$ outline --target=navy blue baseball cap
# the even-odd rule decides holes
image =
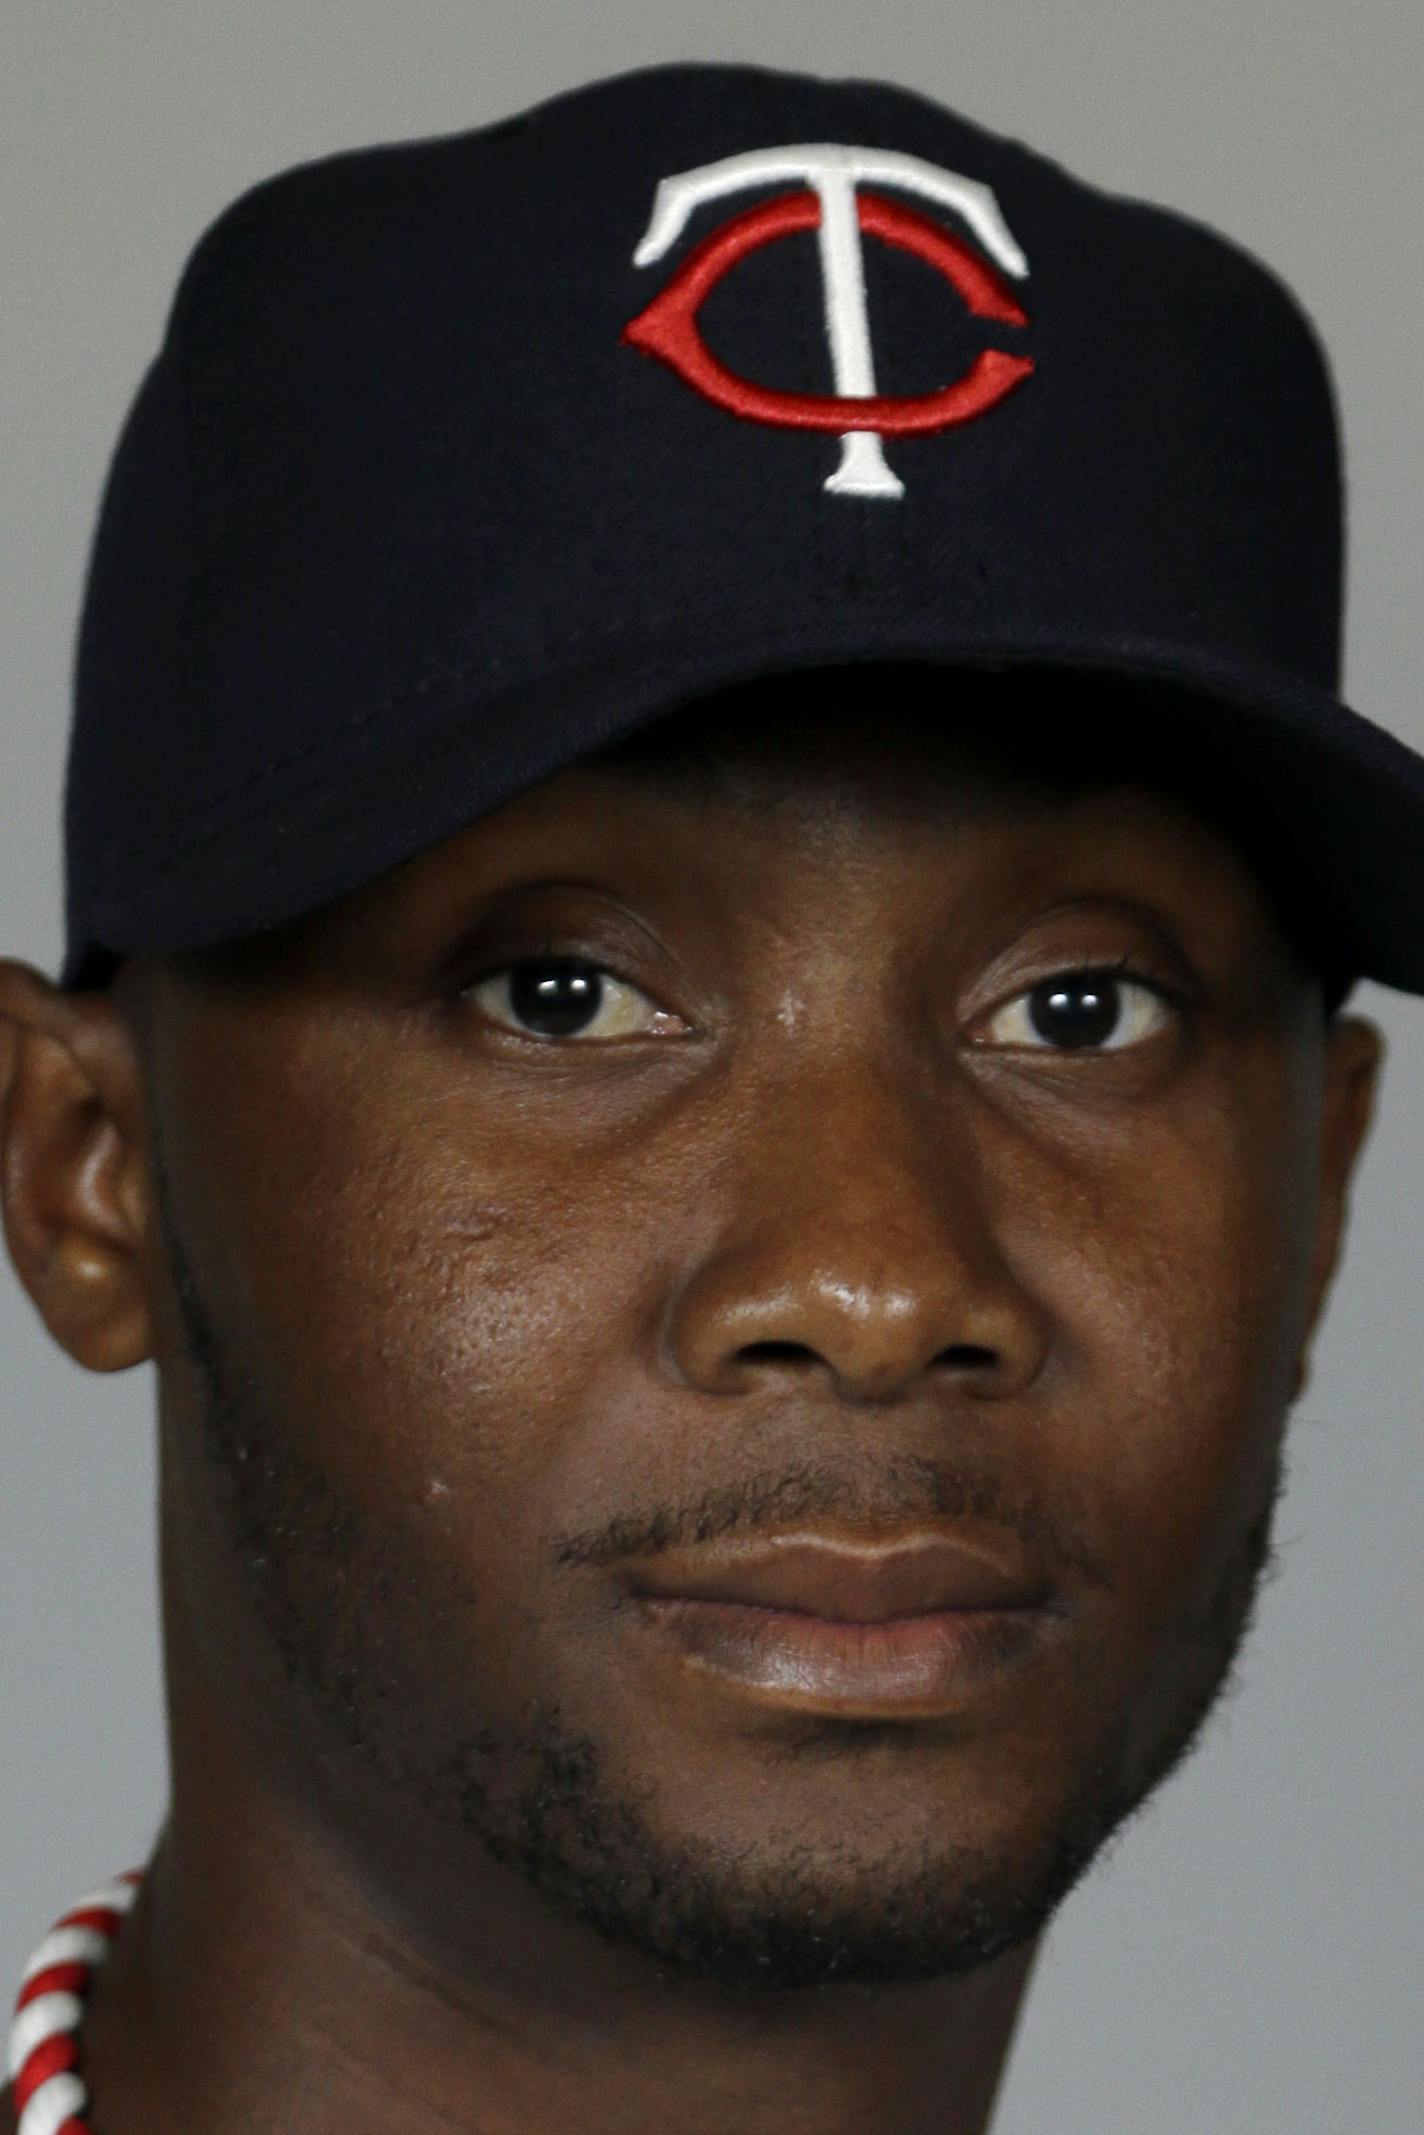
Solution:
[[[944,675],[945,719],[970,668],[1128,678],[1184,763],[1210,755],[1261,829],[1289,847],[1349,971],[1424,993],[1424,759],[1339,700],[1343,492],[1330,376],[1310,323],[1280,280],[1245,251],[1189,219],[1082,183],[1045,157],[901,88],[736,66],[685,65],[626,73],[465,134],[341,153],[269,179],[228,208],[196,246],[109,471],[81,622],[65,801],[67,986],[105,985],[125,955],[228,943],[312,912],[672,707],[762,676],[862,662],[915,662]]]

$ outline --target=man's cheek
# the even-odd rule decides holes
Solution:
[[[1104,1474],[1098,1516],[1102,1524],[1100,1546],[1111,1584],[1103,1602],[1103,1634],[1121,1674],[1133,1678],[1148,1672],[1213,1609],[1213,1601],[1244,1560],[1249,1534],[1273,1500],[1278,1472],[1278,1432],[1228,1407],[1213,1407],[1206,1388],[1200,1405],[1178,1408],[1170,1418],[1144,1419],[1130,1458]]]
[[[1163,1272],[1145,1286],[1116,1293],[1121,1303],[1097,1322],[1096,1363],[1044,1420],[1057,1467],[1057,1483],[1046,1477],[1044,1488],[1068,1491],[1080,1507],[1086,1545],[1111,1573],[1117,1619],[1149,1642],[1189,1589],[1219,1561],[1256,1509],[1272,1463],[1284,1410],[1276,1306],[1238,1258],[1218,1259],[1210,1270],[1171,1260],[1170,1242],[1156,1257]]]
[[[500,1408],[556,1355],[561,1311],[569,1302],[546,1230],[528,1208],[492,1195],[486,1181],[420,1165],[389,1143],[364,1147],[355,1133],[344,1141],[342,1162],[307,1166],[301,1196],[276,1197],[258,1181],[238,1216],[234,1257],[240,1270],[229,1288],[247,1340],[315,1422],[347,1443],[356,1430],[364,1457],[378,1456],[382,1444],[412,1452],[427,1433],[479,1431],[486,1407]]]

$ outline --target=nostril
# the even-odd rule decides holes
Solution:
[[[807,1345],[795,1342],[770,1340],[745,1345],[740,1353],[746,1359],[752,1361],[797,1361],[813,1358],[815,1352]]]
[[[973,1368],[980,1369],[994,1366],[998,1360],[997,1352],[990,1348],[968,1344],[954,1344],[940,1353],[941,1359],[946,1363],[959,1368]]]

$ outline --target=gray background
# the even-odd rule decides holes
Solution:
[[[718,10],[638,0],[573,8],[566,0],[247,1],[237,8],[159,0],[6,0],[0,35],[0,376],[4,397],[0,554],[0,949],[56,972],[61,950],[59,812],[71,638],[96,493],[122,412],[155,342],[180,263],[202,225],[242,187],[277,168],[338,146],[474,125],[595,75],[660,58],[734,58],[899,78],[1051,153],[1086,177],[1190,211],[1246,242],[1285,274],[1320,324],[1338,375],[1353,495],[1348,690],[1356,705],[1424,748],[1424,631],[1420,620],[1423,471],[1424,19],[1416,0],[1074,0],[876,0],[875,6],[724,0]],[[1421,1913],[1420,1556],[1424,1003],[1366,986],[1355,999],[1391,1041],[1382,1112],[1360,1178],[1345,1269],[1293,1431],[1292,1481],[1279,1526],[1285,1573],[1268,1591],[1237,1695],[1218,1716],[1203,1749],[1059,1916],[1020,2037],[995,2135],[1346,2135],[1416,2135],[1423,2126]],[[109,1379],[83,1373],[53,1347],[8,1266],[0,1261],[4,1486],[0,1499],[0,1998],[57,1910],[146,1851],[166,1794],[153,1537],[152,1366]]]

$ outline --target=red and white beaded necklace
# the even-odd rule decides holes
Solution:
[[[94,1969],[101,1965],[137,1893],[144,1871],[131,1869],[110,1884],[89,1894],[59,1919],[25,1966],[9,2038],[8,2066],[18,2118],[17,2135],[92,2135],[88,2120],[82,2117],[89,2093],[79,2073],[79,2033]]]

